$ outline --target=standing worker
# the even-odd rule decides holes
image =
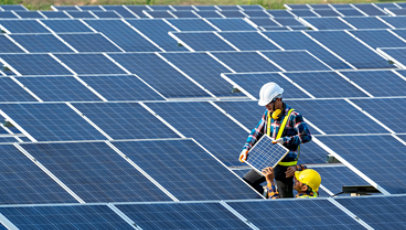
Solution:
[[[248,156],[248,152],[261,137],[265,134],[274,139],[273,144],[277,143],[282,144],[289,149],[289,153],[285,157],[274,169],[276,183],[280,198],[293,197],[293,172],[296,171],[296,167],[300,151],[300,144],[311,141],[311,135],[307,125],[300,114],[282,101],[282,95],[284,91],[280,86],[273,82],[269,82],[262,86],[260,90],[258,105],[267,107],[265,112],[255,128],[251,132],[247,139],[239,158],[240,162],[245,162]],[[266,180],[264,176],[252,169],[242,178],[260,193],[263,194],[264,190],[260,184]]]

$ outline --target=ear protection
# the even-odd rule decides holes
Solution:
[[[277,120],[279,117],[282,111],[281,109],[277,109],[272,113],[271,117],[275,120]]]

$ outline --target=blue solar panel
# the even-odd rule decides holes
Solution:
[[[55,32],[58,33],[62,33],[81,32],[92,32],[92,30],[88,28],[85,24],[78,20],[43,20],[41,21],[45,24]]]
[[[313,70],[329,70],[330,68],[312,56],[308,52],[300,51],[276,51],[274,52],[262,52],[263,54],[287,71],[292,71]]]
[[[227,18],[243,18],[247,16],[245,15],[241,12],[237,10],[228,10],[226,11],[221,11],[220,13],[223,15]]]
[[[225,75],[253,96],[258,98],[260,88],[267,82],[275,82],[282,87],[285,91],[284,97],[289,98],[310,98],[308,96],[280,75],[276,73],[267,73],[263,74],[259,73],[257,74],[227,74]]]
[[[55,54],[55,56],[72,69],[75,73],[80,74],[125,74],[125,72],[116,65],[105,56],[101,54]]]
[[[92,18],[92,19],[96,17],[88,11],[65,11],[65,13],[76,19],[87,19]]]
[[[21,75],[67,75],[72,74],[60,64],[56,61],[50,56],[46,54],[8,54],[6,55],[0,55],[0,57],[4,59],[8,64],[18,71]]]
[[[179,136],[172,131],[164,124],[138,104],[134,103],[93,103],[91,104],[75,104],[74,106],[80,110],[85,115],[110,136],[114,139],[138,139],[161,138],[175,138]]]
[[[60,11],[65,11],[63,10],[72,11],[79,11],[79,7],[73,6],[53,6],[55,5],[52,6],[55,10]]]
[[[48,18],[52,19],[57,18],[64,18],[68,19],[69,17],[68,15],[63,12],[55,11],[41,11],[41,13],[45,15],[47,19]]]
[[[178,18],[199,18],[198,16],[191,11],[172,11],[170,12]]]
[[[104,37],[100,34],[60,34],[59,36],[68,43],[74,47],[77,51],[82,52],[120,52],[120,49],[118,48]]]
[[[238,49],[243,50],[280,50],[278,47],[273,44],[268,40],[260,35],[259,33],[255,32],[223,32],[219,34],[238,48]]]
[[[403,9],[391,9],[393,8],[387,10],[391,11],[390,12],[397,16],[402,16],[406,15],[406,9],[402,8]]]
[[[381,17],[382,19],[392,25],[396,28],[406,28],[406,23],[405,25],[406,20],[406,16],[398,16],[394,17]]]
[[[337,4],[329,4],[332,8],[339,9],[354,9],[352,5],[348,4],[339,3]]]
[[[181,31],[214,31],[216,30],[207,23],[201,19],[168,19],[169,22],[176,27]]]
[[[282,25],[285,26],[303,26],[303,24],[299,22],[296,18],[275,18],[273,19]]]
[[[268,17],[271,15],[269,14],[264,10],[248,10],[243,12],[244,14],[249,16],[250,18],[255,17]]]
[[[169,140],[165,141],[150,141],[128,142],[114,142],[113,144],[150,175],[154,178],[172,194],[180,200],[219,200],[259,198],[259,195],[242,181],[191,140]]]
[[[383,51],[390,56],[390,57],[396,59],[392,61],[396,61],[402,64],[402,65],[406,65],[406,57],[405,48],[387,48],[389,49],[383,48],[382,51]]]
[[[351,31],[352,34],[359,38],[370,46],[376,49],[376,48],[383,47],[406,47],[406,42],[403,41],[398,38],[397,37],[386,30],[372,30],[368,31],[364,30],[358,30],[356,31]]]
[[[338,18],[334,17],[336,18],[306,18],[305,20],[316,28],[320,30],[337,30],[352,29],[351,27],[342,21]]]
[[[0,145],[1,159],[0,163],[1,179],[0,189],[2,190],[0,198],[0,204],[16,204],[49,203],[56,203],[63,202],[76,203],[75,199],[66,192],[38,167],[13,146],[9,145]]]
[[[390,28],[389,26],[378,19],[374,17],[347,17],[343,19],[358,29],[386,29]]]
[[[87,5],[83,5],[85,6],[79,6],[77,7],[84,11],[99,11],[103,9],[101,7],[97,5],[98,6]]]
[[[98,77],[90,76],[81,76],[80,78],[83,80],[109,101],[128,100],[160,100],[165,99],[158,94],[158,93],[154,91],[135,76],[126,75],[122,76],[96,76]]]
[[[228,53],[218,52],[220,53],[212,53],[228,66],[237,72],[270,72],[279,71],[280,69],[270,62],[255,52],[242,52],[234,53],[236,52]]]
[[[65,104],[2,104],[0,108],[32,136],[39,141],[68,140],[84,140],[107,139]]]
[[[257,101],[246,101],[230,102],[226,102],[222,101],[224,102],[216,102],[216,104],[226,111],[229,114],[240,122],[247,128],[251,130],[252,129],[256,126],[258,122],[264,113],[265,109],[265,107],[261,106],[258,105]]]
[[[92,13],[96,15],[99,18],[121,18],[120,14],[119,16],[115,11],[92,11]]]
[[[167,5],[152,5],[149,7],[153,10],[158,11],[168,10],[172,10],[172,8]]]
[[[278,229],[326,229],[330,228],[345,229],[365,229],[365,228],[329,201],[324,199],[298,199],[294,200],[285,200],[282,202],[271,201],[255,202],[227,202],[230,206],[240,213],[252,223],[260,229],[269,229],[273,228]]]
[[[55,35],[49,34],[34,34],[32,35],[10,35],[11,37],[31,53],[40,52],[74,52],[54,36]]]
[[[178,46],[177,42],[168,35],[168,31],[174,31],[174,28],[173,28],[163,21],[159,20],[146,19],[144,20],[127,20],[130,24],[136,28],[145,35],[147,36],[162,48],[167,51],[184,51],[187,49],[182,46]]]
[[[330,167],[326,164],[327,167],[320,167],[314,168],[320,175],[322,179],[322,185],[332,192],[334,194],[338,194],[336,193],[342,192],[342,186],[358,186],[369,185],[365,180],[360,177],[348,168],[344,166]]]
[[[238,160],[238,155],[248,135],[248,133],[211,105],[207,103],[191,103],[151,103],[147,104],[150,108],[156,112],[184,135],[195,139],[211,152],[224,163],[228,165],[242,165]]]
[[[330,8],[324,8],[322,9],[315,9],[314,12],[323,17],[336,17],[340,16],[340,14]],[[326,6],[328,7],[328,5]]]
[[[62,206],[43,206],[21,207],[6,207],[0,208],[1,213],[9,219],[14,225],[20,229],[99,229],[103,228],[108,229],[134,229],[129,225],[108,207],[100,205],[85,205],[81,206],[75,205],[64,205]]]
[[[339,97],[367,97],[367,95],[347,81],[335,72],[307,72],[305,73],[285,73],[285,75],[309,92],[309,93],[318,98]]]
[[[365,133],[387,133],[387,131],[361,112],[343,100],[313,100],[311,101],[289,101],[289,105],[301,112],[304,117],[305,117],[323,131],[328,134],[342,134]]]
[[[345,8],[341,9],[335,9],[342,14],[347,17],[356,16],[364,16],[361,12],[353,8]]]
[[[145,14],[149,16],[151,18],[156,18],[154,19],[161,18],[174,18],[174,16],[167,11],[165,10],[166,11],[160,10],[156,10],[158,11],[143,11],[144,13]]]
[[[251,31],[256,29],[242,19],[207,19],[218,28],[223,31]]]
[[[211,92],[217,96],[238,96],[238,94],[233,94],[230,90],[230,85],[224,80],[220,76],[221,73],[231,72],[215,60],[205,53],[163,53],[162,55],[166,58],[171,62],[181,69],[187,74]]]
[[[13,11],[23,19],[29,19],[42,18],[40,19],[44,18],[41,14],[36,11]]]
[[[0,24],[4,27],[11,33],[48,33],[51,31],[49,31],[35,20],[0,20]]]
[[[387,8],[389,9],[396,8],[400,8],[395,4],[397,3],[387,2],[389,3],[382,2],[384,3],[379,2],[381,3],[375,3],[373,4],[381,9]]]
[[[6,37],[4,36],[0,36],[0,53],[23,53],[23,51],[16,45]]]
[[[144,204],[130,205],[117,205],[117,207],[133,220],[143,229],[158,229],[156,230],[165,229],[220,229],[224,228],[233,229],[249,229],[249,227],[230,212],[225,209],[224,207],[217,203],[167,203],[165,204],[154,204],[148,205]]]
[[[406,81],[401,78],[394,73],[390,71],[348,71],[340,72],[349,78],[349,79],[357,84],[371,94],[375,96],[406,96]]]
[[[94,94],[87,88],[78,81],[72,77],[25,77],[23,78],[18,78],[18,80],[40,98],[45,101],[102,101]]]
[[[86,202],[118,202],[141,201],[161,201],[170,200],[167,196],[130,164],[112,149],[105,142],[83,142],[81,143],[65,143],[43,144],[24,144],[23,147],[74,192]]]
[[[393,30],[393,32],[394,32],[398,35],[404,39],[406,39],[406,30],[402,30],[396,29],[398,30]]]
[[[6,11],[4,12],[0,12],[0,18],[8,19],[10,18],[17,19],[17,16],[10,11]]]
[[[202,11],[204,11],[211,10],[209,11],[218,10],[215,6],[211,5],[197,5],[195,6],[198,10]]]
[[[124,6],[118,5],[103,5],[103,9],[104,8],[107,10],[111,10],[115,11],[124,18],[134,18],[136,17],[131,11],[127,10]]]
[[[365,13],[370,16],[381,16],[386,15],[386,12],[383,11],[371,4],[353,4],[355,7],[359,9]]]
[[[316,39],[333,51],[342,57],[357,68],[390,68],[394,66],[390,64],[377,54],[371,50],[366,47],[362,44],[343,31],[320,31],[316,32],[306,32]]]
[[[338,202],[343,205],[352,212],[372,227],[378,229],[398,228],[400,229],[405,227],[406,225],[405,219],[403,218],[405,214],[405,210],[406,196],[392,196],[388,197],[374,196],[365,196],[365,197],[354,199],[349,198],[337,199]]]
[[[239,5],[240,7],[241,8],[246,11],[255,10],[264,10],[265,8],[263,6],[259,5]]]
[[[14,10],[27,11],[27,8],[24,7],[24,5],[1,5],[1,7],[2,9],[7,11],[10,10]]]
[[[294,17],[294,15],[292,15],[289,11],[285,10],[267,10],[268,13],[272,15],[272,16],[276,18],[279,17],[279,18],[286,17]]]
[[[403,115],[406,111],[405,105],[406,99],[402,98],[393,98],[391,99],[382,99],[360,100],[351,100],[355,103],[361,107],[361,108],[369,113],[390,128],[396,132],[405,132],[406,125],[403,121],[404,115]]]
[[[288,9],[301,10],[310,9],[308,5],[306,4],[287,4],[284,6]]]
[[[194,10],[196,9],[192,6],[188,5],[172,5],[172,7],[178,11],[189,11]]]
[[[406,175],[406,166],[405,162],[406,152],[406,146],[391,136],[336,136],[332,137],[318,137],[319,139],[334,151],[359,170],[390,193],[405,193],[406,189],[406,184],[404,178]]]
[[[127,8],[133,13],[134,13],[141,18],[145,18],[146,16],[141,12],[144,10],[149,10],[151,9],[144,5],[126,5]]]
[[[217,12],[219,11],[214,11],[215,10],[211,11],[196,11],[197,14],[203,18],[222,18],[222,16],[218,13]]]
[[[185,44],[192,48],[195,51],[235,51],[235,49],[228,44],[222,39],[213,33],[211,32],[198,32],[194,33],[186,32],[188,33],[178,32],[174,32],[173,34],[177,37]]]
[[[145,39],[139,34],[123,22],[120,20],[86,20],[86,23],[98,31],[103,33],[119,46],[126,51],[158,51],[158,48],[151,43]]]
[[[317,17],[317,15],[310,10],[300,9],[296,10],[290,10],[290,12],[298,17]]]
[[[192,97],[207,96],[209,95],[181,74],[171,67],[171,66],[154,54],[111,54],[110,56],[122,65],[128,70],[141,78],[166,97]]]
[[[270,18],[250,18],[249,20],[251,21],[258,26],[267,26],[280,27],[280,25],[278,24]]]

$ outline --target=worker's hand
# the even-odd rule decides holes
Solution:
[[[280,143],[278,144],[283,144],[284,142],[283,138],[278,138],[280,139],[273,140],[272,143],[275,144]]]
[[[273,182],[274,178],[274,174],[273,169],[272,167],[270,167],[263,169],[263,171],[262,172],[266,179],[268,183],[269,183]]]
[[[247,149],[243,149],[240,154],[239,159],[239,161],[243,163],[244,162],[247,160],[248,152],[248,150]]]
[[[285,174],[287,179],[288,178],[293,177],[295,173],[296,169],[296,166],[289,166],[286,171]]]

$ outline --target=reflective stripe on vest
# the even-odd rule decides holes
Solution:
[[[281,138],[287,123],[291,114],[294,110],[295,109],[290,109],[287,114],[284,118],[282,122],[277,135],[275,139],[276,140],[280,138]],[[279,162],[278,165],[285,166],[293,166],[297,165],[297,160],[299,156],[300,150],[300,145],[298,148],[298,155],[296,159],[296,161],[284,162]],[[271,137],[270,135],[271,117],[269,112],[268,110],[267,128],[267,135]]]

